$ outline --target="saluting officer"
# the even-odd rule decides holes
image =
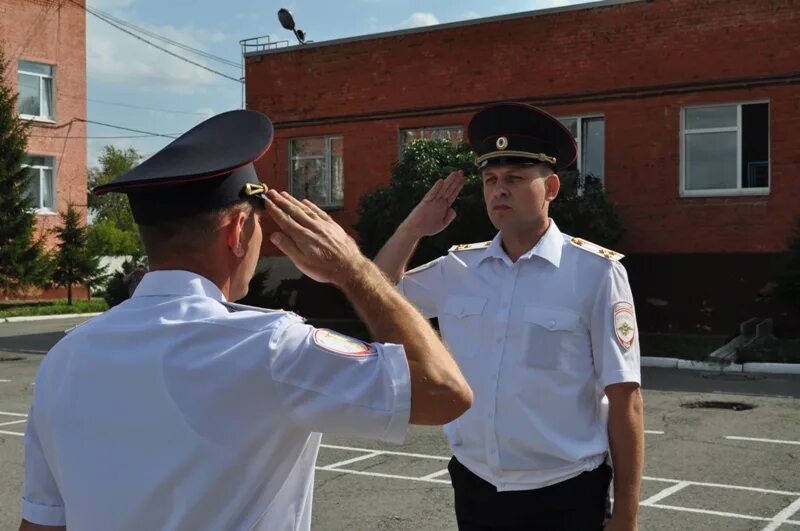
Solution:
[[[401,442],[409,424],[440,424],[453,420],[471,405],[471,392],[454,360],[425,320],[384,278],[340,226],[313,204],[269,189],[258,180],[253,163],[267,152],[273,136],[271,121],[261,113],[241,110],[220,114],[198,125],[127,174],[93,191],[127,193],[151,266],[130,299],[68,333],[45,357],[39,371],[25,436],[25,478],[22,496],[22,530],[246,530],[293,531],[310,529],[314,466],[323,431]],[[270,238],[308,276],[341,287],[380,342],[371,344],[324,329],[316,329],[294,314],[231,304],[245,295],[262,247],[261,218],[265,209],[281,229]]]
[[[444,428],[454,455],[449,468],[455,495],[455,512],[460,530],[586,530],[603,528],[610,480],[609,451],[614,464],[614,509],[605,529],[636,529],[639,491],[643,464],[643,409],[640,391],[640,359],[633,298],[620,254],[562,233],[547,213],[560,188],[557,172],[571,165],[577,156],[573,137],[555,118],[534,107],[512,102],[490,105],[475,114],[468,127],[469,142],[477,153],[487,213],[498,232],[493,241],[453,246],[447,255],[408,272],[404,269],[419,239],[442,231],[456,217],[452,205],[465,181],[459,171],[436,183],[381,250],[375,261],[426,317],[437,317],[442,333],[474,391],[474,407]]]

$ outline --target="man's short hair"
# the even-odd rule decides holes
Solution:
[[[243,200],[224,207],[154,224],[139,224],[138,227],[145,250],[152,262],[154,257],[158,260],[162,260],[167,257],[176,257],[189,254],[196,254],[207,249],[209,233],[217,230],[222,220],[234,213],[241,212],[248,214],[248,224],[255,221],[255,209],[264,207],[260,200]]]

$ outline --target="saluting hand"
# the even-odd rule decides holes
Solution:
[[[267,211],[277,224],[281,232],[272,233],[270,239],[281,251],[285,253],[304,274],[319,282],[341,285],[366,259],[360,251],[355,241],[325,212],[313,203],[305,199],[301,202],[286,192],[279,193],[271,189],[268,193]]]
[[[457,170],[448,175],[445,180],[439,179],[426,194],[420,202],[402,223],[401,227],[409,232],[416,238],[437,234],[447,227],[456,217],[456,213],[452,205],[463,187],[465,182],[463,171]]]

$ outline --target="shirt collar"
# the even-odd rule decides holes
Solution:
[[[554,220],[550,219],[549,227],[532,249],[520,256],[520,260],[529,260],[534,256],[538,256],[548,261],[559,268],[562,251],[563,241],[563,237]],[[504,261],[508,265],[513,265],[513,263],[505,251],[502,246],[502,233],[498,232],[489,246],[484,251],[479,263],[489,258],[497,258]]]
[[[159,270],[149,272],[144,276],[135,290],[133,297],[152,296],[179,296],[198,295],[208,297],[221,302],[226,302],[224,295],[216,285],[205,277],[192,272],[181,270]]]

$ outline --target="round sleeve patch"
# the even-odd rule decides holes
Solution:
[[[314,343],[319,347],[325,350],[339,354],[357,357],[361,357],[374,355],[377,351],[373,346],[367,343],[327,329],[318,329],[314,331],[313,338]]]
[[[614,329],[617,341],[627,351],[634,343],[636,331],[636,322],[632,304],[628,302],[619,302],[614,305]]]

